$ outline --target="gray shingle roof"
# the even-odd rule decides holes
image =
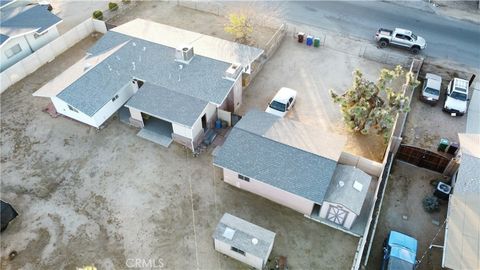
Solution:
[[[46,30],[62,20],[48,10],[46,5],[29,5],[3,10],[0,11],[2,20],[0,28],[0,34],[3,36],[0,40],[0,44],[2,44],[10,37],[33,31],[40,33]]]
[[[270,246],[274,241],[275,233],[227,213],[225,213],[217,226],[213,235],[213,238],[221,241],[248,253],[264,259],[268,259],[268,253]],[[235,231],[231,240],[223,235],[226,228],[234,229]],[[258,240],[257,244],[252,243],[253,238]]]
[[[76,108],[90,116],[94,115],[102,106],[108,102],[119,89],[135,78],[199,99],[217,104],[221,104],[233,86],[234,82],[223,78],[225,72],[231,64],[196,55],[189,64],[183,64],[181,69],[179,63],[174,61],[175,49],[111,31],[105,34],[89,52],[94,55],[100,54],[122,43],[127,41],[126,45],[89,71],[83,76],[60,93],[58,97]]]
[[[252,113],[250,112],[241,119],[233,129],[223,145],[218,152],[214,159],[214,164],[218,166],[232,170],[241,174],[313,201],[319,203],[323,202],[327,190],[335,170],[337,162],[333,160],[272,140],[257,134],[256,133],[267,128],[269,122],[279,118],[266,113],[260,112]]]
[[[336,169],[326,196],[325,201],[342,204],[343,205],[358,215],[360,215],[361,210],[367,194],[372,177],[359,169],[352,166],[338,164]],[[355,180],[363,186],[360,192],[353,187]],[[343,186],[339,184],[341,180],[343,182]]]
[[[153,116],[172,122],[176,122],[189,127],[193,126],[194,122],[197,120],[208,104],[208,102],[180,93],[152,84],[146,82],[138,91],[127,103],[125,106],[134,108]]]

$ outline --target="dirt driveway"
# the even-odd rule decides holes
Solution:
[[[442,179],[442,175],[431,171],[416,167],[400,161],[395,161],[393,165],[391,174],[388,182],[373,244],[369,258],[367,269],[380,269],[382,258],[382,254],[383,242],[391,230],[395,230],[411,236],[418,240],[418,248],[417,259],[420,259],[424,253],[431,244],[443,245],[444,235],[444,228],[442,226],[446,218],[448,203],[444,202],[441,203],[439,212],[429,213],[425,212],[422,206],[422,201],[425,196],[433,194],[434,188],[430,183],[431,180]],[[418,269],[424,270],[440,269],[441,261],[442,251],[434,248],[431,253],[427,253]],[[433,241],[434,237],[438,233],[437,238]]]
[[[40,111],[48,105],[48,100],[30,96],[33,92],[83,56],[86,48],[96,39],[92,38],[84,41],[4,92],[1,97],[1,198],[13,204],[20,214],[2,235],[0,269],[72,269],[93,263],[100,269],[127,269],[127,260],[138,259],[163,265],[162,269],[247,269],[247,267],[214,251],[211,236],[216,225],[223,213],[228,212],[278,233],[271,257],[286,255],[291,269],[346,269],[351,266],[358,239],[305,218],[300,214],[255,195],[223,183],[213,169],[211,156],[208,152],[195,159],[188,151],[176,144],[166,149],[135,136],[137,131],[113,119],[105,129],[98,130],[62,117],[54,118]],[[13,260],[6,259],[11,251],[19,252]]]
[[[287,87],[297,90],[298,94],[295,107],[288,113],[287,117],[315,126],[320,126],[328,131],[347,136],[346,151],[358,155],[381,162],[385,149],[385,145],[382,138],[373,134],[367,136],[353,134],[345,130],[338,105],[333,103],[329,94],[329,89],[334,89],[339,93],[343,93],[352,83],[352,73],[357,67],[363,72],[365,77],[371,80],[377,80],[380,71],[385,65],[370,61],[353,54],[349,54],[339,50],[335,50],[328,47],[313,48],[299,43],[293,39],[291,34],[287,34],[284,41],[271,60],[269,60],[247,90],[244,99],[244,103],[240,110],[241,115],[252,108],[264,110],[271,99],[281,87]],[[339,47],[349,45],[339,43]],[[347,42],[347,40],[340,40],[339,42]]]

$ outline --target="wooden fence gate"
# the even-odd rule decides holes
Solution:
[[[396,155],[396,158],[414,165],[420,167],[424,168],[441,173],[443,173],[450,161],[452,159],[436,153],[420,148],[412,146],[406,145],[400,145],[399,149]]]

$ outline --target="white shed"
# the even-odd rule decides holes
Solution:
[[[268,260],[274,244],[275,233],[227,213],[225,213],[217,226],[213,235],[215,250],[235,259],[251,266],[257,269],[263,269]]]
[[[322,205],[320,212],[320,218],[322,218],[337,225],[350,229],[356,219],[360,215],[371,181],[371,176],[356,167],[346,165],[338,164]]]

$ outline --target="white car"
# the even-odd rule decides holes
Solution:
[[[437,103],[439,99],[442,80],[442,78],[438,75],[436,75],[431,73],[427,73],[424,82],[420,96],[420,99],[424,102],[433,106]]]
[[[454,78],[449,84],[446,91],[446,97],[444,106],[443,110],[449,113],[453,116],[461,116],[465,114],[467,110],[468,94],[468,87],[469,81],[457,78]]]
[[[283,87],[276,93],[276,94],[271,101],[268,106],[265,112],[273,114],[282,117],[284,117],[289,110],[293,107],[296,99],[297,93],[295,90],[289,88]]]

